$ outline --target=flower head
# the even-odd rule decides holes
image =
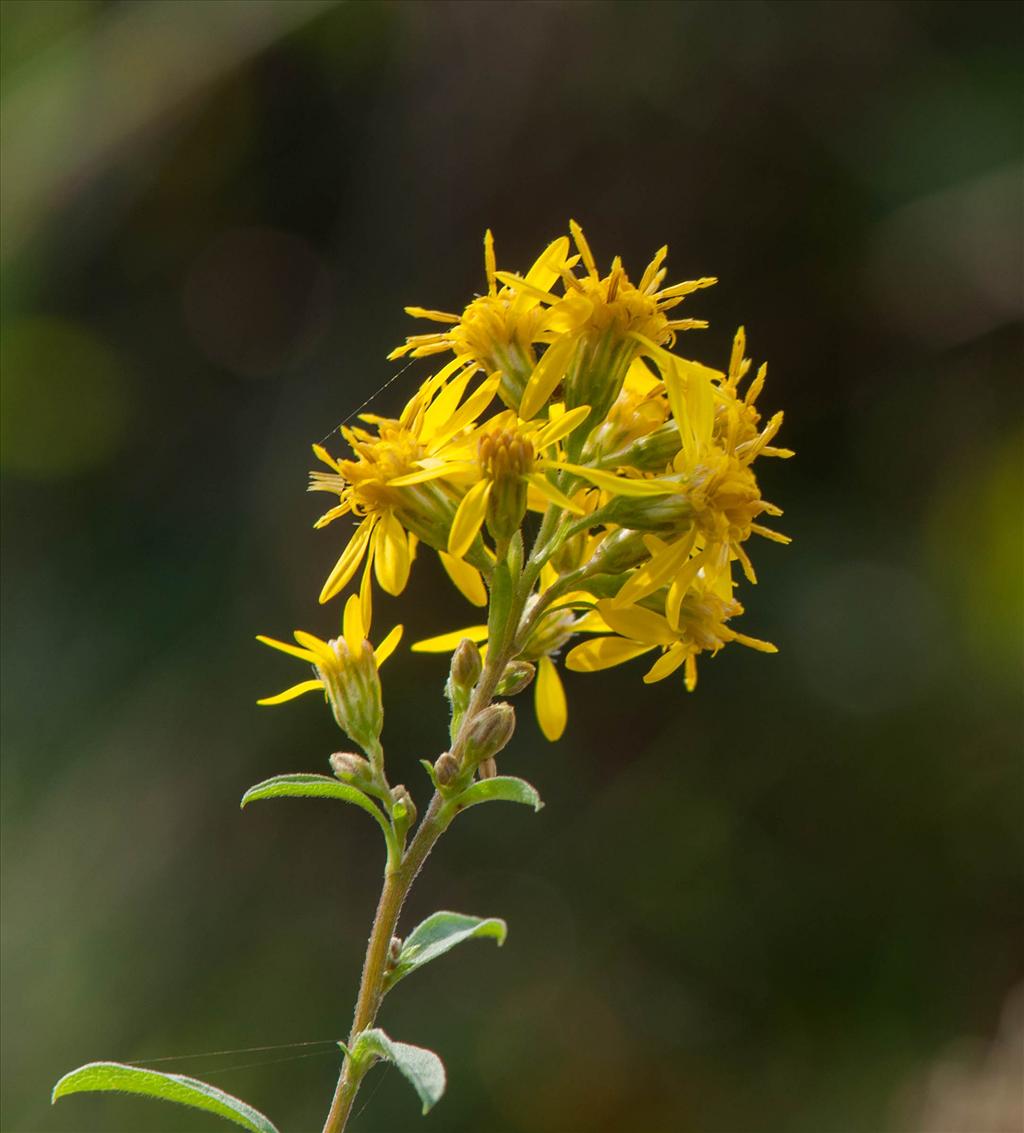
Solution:
[[[693,692],[697,682],[697,656],[703,652],[716,653],[728,642],[735,641],[763,652],[777,652],[775,645],[734,631],[726,624],[731,618],[743,613],[743,607],[733,599],[724,598],[711,587],[700,581],[689,587],[673,621],[655,611],[640,605],[623,606],[601,601],[596,610],[612,635],[595,637],[575,647],[567,656],[566,663],[569,669],[586,673],[618,665],[655,649],[661,649],[661,655],[644,677],[645,684],[660,681],[684,665],[686,689]]]
[[[311,691],[323,691],[339,726],[374,759],[379,753],[379,739],[383,724],[383,711],[378,669],[397,647],[402,635],[402,626],[395,626],[375,650],[368,640],[369,626],[364,624],[360,599],[352,594],[345,605],[342,636],[325,641],[301,630],[294,631],[295,645],[261,635],[257,637],[260,642],[312,665],[316,676],[292,686],[280,693],[257,701],[261,705],[277,705]]]

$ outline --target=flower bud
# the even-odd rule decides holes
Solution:
[[[554,610],[541,617],[530,633],[523,647],[522,656],[537,659],[558,652],[574,633],[577,619],[571,609]]]
[[[400,958],[403,942],[401,938],[397,936],[392,936],[389,944],[388,957],[389,966],[394,966]]]
[[[451,782],[459,772],[459,762],[449,753],[445,751],[434,763],[434,771],[438,785],[444,786]]]
[[[681,441],[678,426],[674,421],[670,421],[655,429],[645,436],[639,438],[621,452],[621,463],[646,471],[662,471],[669,465],[681,448]]]
[[[673,494],[651,497],[616,497],[607,506],[603,515],[623,527],[635,530],[658,532],[679,532],[690,525],[695,511],[686,495],[682,491]]]
[[[368,753],[379,752],[379,739],[383,724],[383,711],[380,682],[373,650],[369,643],[364,641],[357,653],[342,636],[329,642],[334,658],[330,661],[323,660],[317,664],[317,673],[323,682],[332,711],[339,726]]]
[[[496,762],[492,757],[481,762],[477,769],[477,773],[480,779],[487,779],[496,777],[497,773],[497,767]]]
[[[513,661],[507,665],[498,683],[496,692],[500,695],[513,696],[527,688],[534,678],[536,670],[534,665],[526,661]]]
[[[479,462],[486,477],[492,481],[492,487],[487,506],[486,522],[491,535],[500,543],[509,540],[519,529],[526,512],[527,502],[527,483],[525,478],[533,469],[534,454],[531,442],[514,430],[497,430],[480,438],[478,449]]]
[[[335,752],[329,758],[329,762],[335,776],[344,782],[357,782],[372,779],[372,770],[368,761],[361,756],[353,753]]]
[[[479,649],[475,643],[465,637],[459,644],[454,653],[452,659],[450,673],[450,678],[453,685],[467,691],[471,690],[478,680],[482,671],[482,659]]]
[[[393,802],[393,817],[396,825],[401,830],[405,830],[416,821],[417,809],[407,789],[404,785],[399,784],[390,791]]]
[[[640,533],[623,527],[605,538],[590,561],[590,573],[595,573],[618,575],[646,560],[650,555]]]
[[[469,725],[465,745],[465,761],[468,766],[475,766],[485,760],[491,759],[503,749],[511,739],[515,725],[515,711],[508,703],[491,704],[478,714]]]

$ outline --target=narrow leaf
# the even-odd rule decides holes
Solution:
[[[424,1048],[394,1041],[381,1029],[373,1029],[362,1032],[353,1044],[352,1055],[354,1060],[361,1061],[369,1054],[391,1061],[418,1093],[422,1104],[422,1111],[425,1115],[444,1093],[446,1082],[445,1070],[441,1059],[433,1052]]]
[[[442,955],[464,941],[476,938],[492,938],[501,947],[507,935],[507,923],[499,918],[483,918],[446,911],[440,911],[427,918],[414,929],[405,940],[394,969],[388,977],[387,986],[392,987],[409,973]]]
[[[94,1062],[78,1068],[60,1079],[53,1090],[52,1101],[70,1094],[90,1092],[120,1092],[147,1096],[180,1104],[205,1111],[229,1120],[253,1133],[278,1133],[275,1126],[262,1114],[242,1101],[212,1086],[192,1078],[111,1062]]]
[[[458,810],[492,800],[503,800],[532,806],[535,811],[539,811],[544,804],[535,788],[524,779],[508,776],[499,776],[475,782],[453,801]]]
[[[273,777],[250,788],[244,794],[240,805],[244,808],[248,803],[259,800],[286,797],[303,797],[336,799],[354,804],[370,814],[379,824],[387,837],[390,833],[386,818],[378,807],[360,790],[328,776],[313,774],[291,774]]]

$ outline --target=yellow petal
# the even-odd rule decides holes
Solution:
[[[372,621],[372,614],[373,610],[371,573],[368,564],[364,569],[360,585],[359,595],[360,599],[362,623],[368,634]]]
[[[531,267],[524,280],[533,287],[547,290],[559,277],[569,249],[569,239],[563,236],[556,239],[549,245]]]
[[[559,441],[570,433],[587,418],[590,412],[590,406],[583,405],[552,419],[542,428],[537,432],[533,439],[535,449],[539,451]]]
[[[570,220],[570,231],[589,274],[593,277],[597,277],[599,273],[592,252],[580,226],[575,220]]]
[[[313,664],[318,660],[317,654],[311,650],[294,646],[263,635],[257,635],[256,640],[272,648]]]
[[[363,520],[353,535],[324,585],[319,598],[321,604],[325,603],[342,590],[352,577],[363,559],[371,535],[377,523],[377,516],[370,516]]]
[[[739,633],[735,633],[733,640],[748,647],[762,652],[771,653],[777,653],[778,649],[774,644]]]
[[[350,653],[353,659],[358,659],[361,655],[363,643],[366,637],[366,628],[363,623],[362,614],[362,604],[358,595],[349,595],[344,608],[343,619],[343,634]]]
[[[476,625],[419,641],[411,646],[411,651],[425,653],[440,653],[453,651],[465,637],[476,643],[486,641],[489,628],[485,625]]]
[[[525,387],[519,408],[519,416],[526,421],[533,418],[544,406],[564,376],[576,344],[572,337],[565,337],[549,346],[535,368]]]
[[[479,571],[463,560],[455,558],[443,551],[439,551],[439,556],[444,569],[456,587],[467,599],[472,604],[479,607],[487,606],[487,591]]]
[[[552,485],[542,473],[533,473],[526,477],[529,484],[548,501],[580,517],[586,514],[586,510]]]
[[[600,615],[616,634],[642,642],[661,645],[671,645],[677,641],[677,637],[664,617],[652,611],[639,606],[615,607],[610,602],[604,600],[597,602],[597,608]]]
[[[399,644],[403,634],[403,625],[396,625],[389,633],[375,650],[375,655],[378,666],[382,665],[394,651]]]
[[[466,368],[443,387],[424,414],[421,435],[422,440],[428,443],[435,434],[453,415],[461,400],[466,387],[477,366],[472,366]]]
[[[569,670],[584,672],[596,671],[618,665],[653,649],[655,646],[626,640],[618,637],[601,637],[583,643],[573,648],[566,657],[566,666]]]
[[[301,630],[297,630],[292,634],[297,642],[316,656],[317,661],[331,661],[335,656],[329,644],[313,635]]]
[[[408,306],[404,308],[406,314],[416,318],[422,318],[444,323],[457,324],[460,320],[459,316],[445,312],[414,306]]]
[[[550,658],[545,656],[539,662],[535,690],[535,708],[539,724],[544,735],[551,742],[558,740],[564,732],[567,720],[567,707],[565,693],[555,665]]]
[[[500,377],[496,376],[484,381],[449,418],[446,423],[439,427],[430,444],[432,451],[436,451],[439,446],[475,421],[493,399],[500,385]]]
[[[448,553],[458,558],[462,558],[470,548],[482,525],[485,516],[492,485],[490,480],[481,480],[470,489],[460,503],[453,520],[448,541]]]
[[[643,480],[620,477],[608,472],[567,462],[538,461],[537,466],[541,468],[568,471],[587,480],[603,490],[618,496],[641,497],[658,496],[677,493],[680,487],[678,483],[652,479]]]
[[[392,512],[388,512],[382,519],[375,535],[375,548],[374,566],[377,579],[382,588],[391,595],[401,594],[407,584],[411,563],[406,532]]]
[[[644,683],[654,683],[666,678],[678,669],[685,661],[687,657],[686,649],[681,644],[670,649],[659,658],[643,678]]]
[[[692,530],[674,543],[663,546],[653,554],[651,559],[633,574],[619,592],[613,601],[615,605],[622,606],[634,603],[667,583],[684,568],[693,545],[695,532]]]
[[[280,704],[295,698],[307,692],[315,690],[323,690],[323,682],[319,680],[308,680],[289,688],[278,694],[258,700],[257,704],[265,706]]]
[[[320,444],[314,443],[312,449],[316,457],[335,471],[340,473],[340,465]]]

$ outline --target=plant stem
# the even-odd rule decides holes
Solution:
[[[353,1022],[348,1041],[350,1050],[360,1033],[373,1026],[382,1001],[391,939],[395,934],[401,910],[411,887],[431,850],[452,819],[453,813],[446,810],[444,798],[436,792],[411,842],[396,866],[389,861],[366,952]],[[522,613],[522,600],[516,603],[515,616],[509,619],[512,630],[488,652],[487,662],[474,690],[451,750],[456,759],[460,758],[470,722],[492,701],[499,680],[508,662],[512,641]],[[369,1067],[346,1056],[322,1133],[343,1133],[348,1120],[363,1076]]]

